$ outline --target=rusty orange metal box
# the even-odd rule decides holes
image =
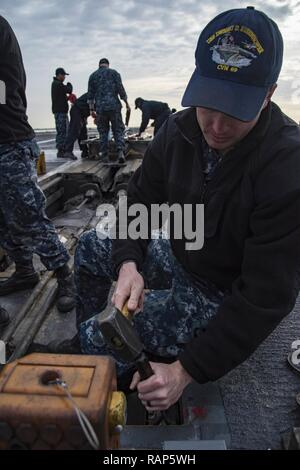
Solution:
[[[110,357],[69,355],[39,354],[35,353],[6,365],[0,375],[0,449],[18,448],[39,449],[80,449],[91,448],[81,428],[73,406],[63,389],[54,384],[47,384],[52,380],[58,378],[66,382],[69,391],[79,409],[83,411],[93,427],[98,438],[101,449],[118,448],[118,436],[114,431],[115,427],[122,422],[124,411],[117,399],[119,409],[116,416],[115,410],[111,410],[112,398],[116,393],[116,378],[114,362]],[[115,416],[112,420],[111,412]]]

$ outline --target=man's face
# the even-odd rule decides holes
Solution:
[[[63,74],[59,74],[57,77],[59,81],[60,80],[61,82],[65,82],[64,81],[66,77],[67,76]]]
[[[210,147],[220,151],[225,151],[231,148],[248,134],[256,124],[259,118],[260,112],[253,121],[244,122],[217,111],[201,107],[196,107],[197,120],[206,141]]]

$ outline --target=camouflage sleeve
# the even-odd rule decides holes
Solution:
[[[127,96],[126,92],[122,83],[121,75],[118,73],[116,73],[116,77],[117,87],[118,93],[120,97],[123,101],[127,101]]]
[[[93,74],[89,77],[88,87],[87,100],[87,101],[91,110],[95,109],[94,108],[95,98],[95,82]]]

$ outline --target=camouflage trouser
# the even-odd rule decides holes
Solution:
[[[103,111],[97,114],[97,126],[100,138],[100,153],[107,153],[108,149],[108,139],[110,124],[111,123],[112,130],[117,150],[124,150],[125,146],[124,133],[125,127],[122,118],[121,111]]]
[[[152,355],[175,359],[189,341],[216,313],[220,304],[224,298],[224,294],[216,289],[212,292],[199,289],[175,258],[172,253],[169,241],[164,239],[150,241],[145,262],[142,269],[146,288],[151,289],[149,293],[146,293],[143,311],[135,315],[133,323],[145,347],[146,351]],[[75,277],[78,295],[77,314],[77,320],[82,352],[86,354],[112,355],[116,359],[118,374],[120,375],[132,368],[132,365],[123,363],[105,345],[97,324],[97,316],[105,307],[107,303],[107,298],[113,278],[111,255],[112,241],[108,238],[102,240],[97,236],[96,231],[92,230],[81,237],[75,256]]]
[[[65,151],[65,144],[67,133],[69,120],[68,119],[68,114],[66,113],[54,113],[56,128],[56,148],[61,151]]]
[[[20,142],[14,145],[6,144],[0,145],[0,244],[17,264],[26,265],[32,260],[32,253],[37,253],[48,270],[54,270],[64,265],[69,260],[69,255],[59,239],[54,226],[45,214],[45,196],[37,184],[36,169],[36,161],[39,155],[39,148],[34,140]]]

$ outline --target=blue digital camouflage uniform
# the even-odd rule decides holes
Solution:
[[[65,151],[65,145],[67,134],[69,120],[68,119],[68,114],[66,113],[59,112],[54,114],[56,127],[56,149],[62,152]]]
[[[148,353],[165,358],[175,358],[184,347],[187,342],[196,334],[197,330],[205,327],[209,319],[215,315],[224,296],[222,292],[216,290],[210,291],[203,286],[203,291],[195,285],[189,275],[176,260],[171,251],[169,239],[157,239],[150,242],[145,262],[142,271],[145,282],[145,287],[151,291],[145,294],[145,298],[143,311],[134,316],[133,323]],[[111,263],[111,253],[112,241],[108,238],[100,240],[95,229],[81,236],[75,257],[75,279],[78,294],[77,315],[78,327],[82,352],[86,354],[110,354],[115,357],[119,376],[133,367],[129,364],[124,364],[108,349],[103,340],[97,324],[97,314],[104,310],[113,278]]]
[[[123,86],[120,74],[116,71],[112,69],[104,67],[99,67],[99,69],[92,74],[89,79],[88,90],[88,102],[93,103],[97,114],[97,126],[100,138],[100,153],[107,153],[108,149],[108,143],[109,127],[111,122],[114,139],[116,144],[117,150],[124,150],[125,146],[124,137],[124,133],[125,127],[122,119],[121,110],[122,106],[119,97],[123,100],[127,101],[127,96]]]
[[[45,196],[37,184],[36,169],[36,161],[39,155],[39,147],[34,139],[11,144],[0,144],[0,244],[17,264],[26,265],[32,261],[32,253],[37,253],[48,270],[54,270],[64,265],[70,259],[67,251],[59,240],[55,228],[45,214]]]
[[[165,358],[176,358],[190,340],[197,334],[197,330],[204,328],[217,311],[226,294],[204,280],[201,286],[195,284],[193,280],[173,255],[169,240],[160,238],[152,240],[149,244],[146,258],[142,270],[146,289],[152,289],[145,296],[143,311],[134,316],[133,323],[148,353]],[[75,280],[77,287],[78,298],[77,309],[77,323],[81,344],[82,352],[86,354],[112,355],[116,359],[117,371],[120,377],[134,366],[121,362],[114,353],[105,345],[97,324],[97,315],[107,306],[107,299],[113,279],[111,257],[112,241],[108,238],[100,240],[95,229],[84,234],[81,238],[75,254]],[[202,143],[206,164],[204,171],[206,183],[208,182],[221,157],[217,152],[209,148],[204,139]]]

